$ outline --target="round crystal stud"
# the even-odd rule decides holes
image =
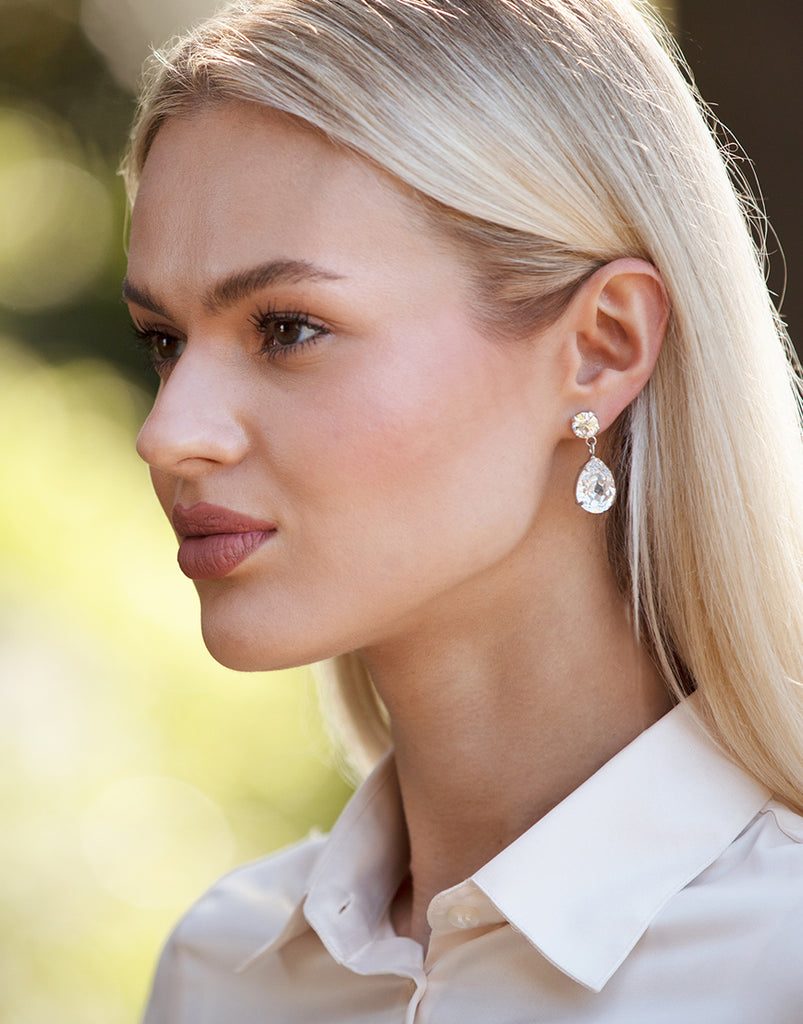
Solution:
[[[599,422],[595,414],[590,411],[585,411],[577,414],[573,417],[571,425],[572,431],[578,438],[585,439],[593,438],[599,430]]]

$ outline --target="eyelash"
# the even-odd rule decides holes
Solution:
[[[144,351],[159,376],[163,376],[173,367],[179,356],[164,357],[160,355],[157,348],[160,339],[168,339],[172,341],[180,341],[175,335],[154,325],[143,324],[135,320],[131,326],[138,347]]]
[[[281,311],[273,307],[268,307],[255,313],[248,320],[265,340],[261,349],[261,354],[271,361],[287,358],[301,350],[317,343],[330,332],[319,324],[313,322],[308,315],[299,311]],[[163,376],[169,372],[178,360],[179,355],[169,356],[161,356],[157,348],[161,339],[171,342],[180,342],[176,335],[155,325],[141,323],[135,320],[131,326],[139,347],[145,351],[158,375]],[[292,325],[299,329],[309,328],[312,332],[311,336],[284,344],[268,344],[268,333],[271,326]]]
[[[287,358],[292,354],[316,344],[330,333],[327,329],[311,320],[307,314],[300,311],[282,310],[269,306],[253,314],[249,319],[256,329],[265,339],[261,352],[270,360]],[[313,332],[309,337],[284,345],[278,344],[270,346],[267,342],[269,327],[281,324],[291,324],[298,328],[308,328]]]

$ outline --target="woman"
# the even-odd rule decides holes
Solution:
[[[125,171],[134,204],[125,297],[162,382],[138,446],[179,540],[179,564],[199,589],[204,639],[216,659],[239,670],[271,669],[326,659],[349,754],[363,771],[379,763],[326,839],[315,839],[224,878],[181,922],[161,959],[146,1022],[312,1022],[775,1022],[799,1020],[803,839],[800,426],[785,345],[741,206],[711,134],[656,25],[624,0],[242,0],[175,44],[150,66]]]

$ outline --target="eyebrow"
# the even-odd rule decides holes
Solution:
[[[202,298],[203,307],[210,313],[218,313],[242,300],[254,292],[269,285],[285,283],[299,283],[310,280],[320,280],[331,281],[342,280],[342,276],[303,260],[273,260],[245,270],[233,272],[211,285]],[[123,282],[123,301],[134,303],[158,315],[171,318],[164,305],[147,287],[138,286],[127,278]]]

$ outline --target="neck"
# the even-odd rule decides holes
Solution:
[[[451,599],[446,612],[430,609],[414,632],[362,655],[390,712],[398,773],[410,843],[410,876],[393,909],[397,931],[427,943],[426,908],[434,895],[468,877],[543,816],[667,710],[671,702],[654,666],[635,638],[624,601],[616,591],[606,560],[592,554],[603,547],[597,543],[587,545],[574,580],[564,561],[551,571],[542,562],[537,573],[525,577],[541,581],[537,591],[522,601],[522,588],[509,580],[477,581],[477,590]]]

